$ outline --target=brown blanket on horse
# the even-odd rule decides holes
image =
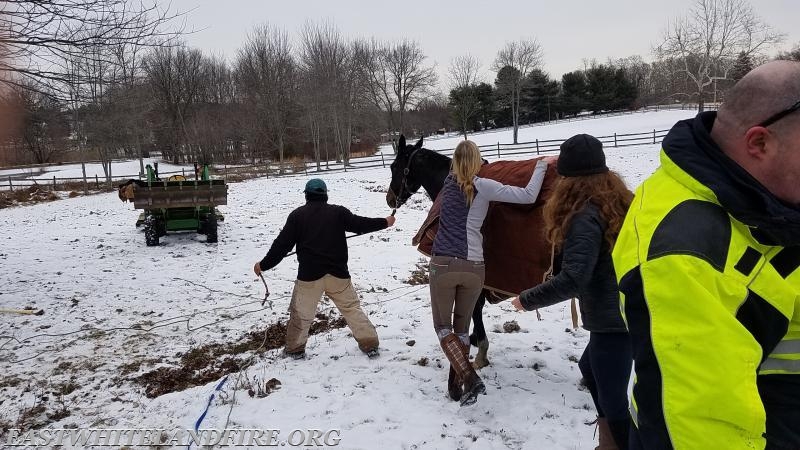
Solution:
[[[555,168],[552,163],[548,168],[540,195],[534,204],[522,205],[492,202],[482,229],[484,240],[484,255],[486,266],[486,277],[484,287],[494,293],[488,300],[493,303],[518,294],[523,290],[541,283],[544,274],[550,266],[551,256],[551,247],[544,238],[543,204],[550,194],[557,176]],[[484,165],[477,176],[496,180],[505,184],[523,187],[527,185],[539,158],[521,161],[500,161]],[[441,195],[435,200],[424,223],[412,242],[425,256],[430,256],[433,243],[437,230],[441,205]]]

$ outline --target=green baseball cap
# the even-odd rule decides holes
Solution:
[[[304,193],[327,193],[327,188],[325,182],[321,179],[317,178],[313,178],[308,181],[305,186]]]

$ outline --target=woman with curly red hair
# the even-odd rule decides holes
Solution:
[[[561,269],[553,278],[522,293],[512,301],[516,309],[530,311],[576,297],[579,301],[583,327],[590,332],[589,342],[579,362],[579,367],[597,408],[600,445],[599,450],[628,449],[629,420],[627,390],[632,365],[632,351],[629,337],[620,311],[618,286],[612,261],[611,252],[633,196],[619,176],[606,166],[602,143],[591,135],[579,134],[562,143],[556,170],[561,176],[544,207],[545,233],[555,253],[561,255]]]

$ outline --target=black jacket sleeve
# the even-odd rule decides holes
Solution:
[[[279,264],[282,260],[296,244],[296,236],[297,230],[296,219],[296,215],[293,211],[288,217],[285,225],[277,237],[273,242],[267,254],[260,262],[260,267],[262,271],[270,270]]]
[[[603,244],[604,234],[604,229],[595,216],[589,214],[584,210],[573,217],[563,244],[561,271],[550,280],[520,293],[520,302],[527,311],[548,306],[577,296],[587,285],[591,279]]]
[[[385,218],[370,218],[359,216],[354,214],[346,208],[342,207],[344,218],[345,231],[361,234],[377,231],[387,228],[388,224]]]

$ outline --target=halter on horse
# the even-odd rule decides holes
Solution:
[[[422,138],[414,146],[412,151],[407,160],[403,171],[399,189],[396,192],[392,187],[391,181],[387,193],[387,204],[393,208],[393,216],[397,208],[399,208],[415,192],[420,188],[420,183],[410,189],[408,183],[409,175],[414,158],[422,148]],[[393,175],[393,182],[395,177],[396,164],[401,155],[406,149],[405,137],[401,135],[397,149],[397,156],[391,167]]]

